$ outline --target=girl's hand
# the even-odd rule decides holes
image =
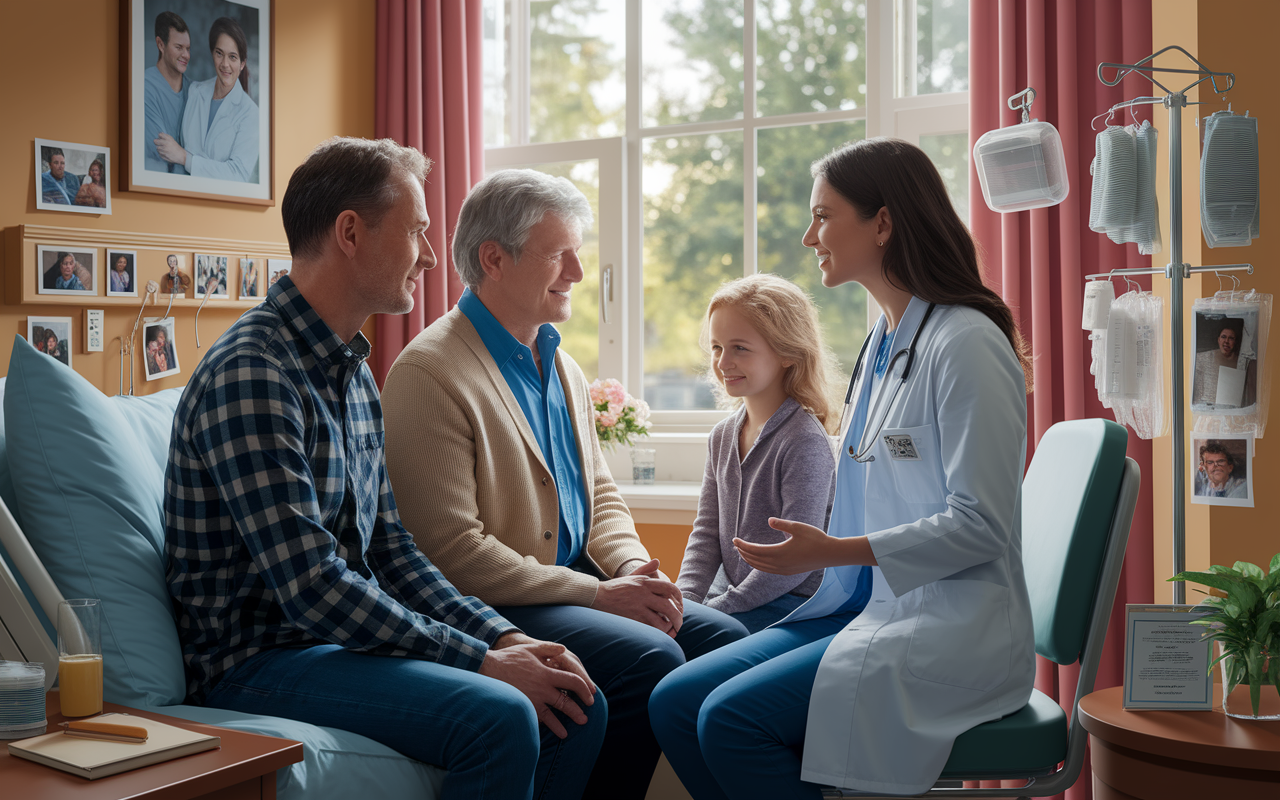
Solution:
[[[734,544],[745,561],[754,568],[768,573],[790,575],[804,573],[834,565],[838,558],[833,546],[841,540],[829,536],[819,528],[800,522],[771,518],[768,520],[770,527],[789,535],[787,539],[777,544],[757,544],[734,538]]]

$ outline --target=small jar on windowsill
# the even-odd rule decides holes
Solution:
[[[640,485],[651,485],[655,483],[656,471],[656,455],[655,450],[651,448],[633,447],[631,451],[633,483]]]

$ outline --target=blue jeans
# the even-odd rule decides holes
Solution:
[[[649,708],[653,729],[670,764],[694,800],[728,800],[748,797],[820,799],[820,787],[800,780],[803,743],[812,686],[819,663],[830,641],[857,613],[847,612],[766,629],[676,670],[663,679],[651,696]]]
[[[809,598],[791,594],[786,594],[764,605],[748,611],[731,614],[729,615],[739,621],[752,634],[756,633],[779,621],[806,602]]]
[[[521,692],[506,683],[465,670],[414,659],[367,655],[349,651],[337,645],[320,645],[306,648],[276,649],[259,652],[224,675],[207,697],[204,705],[247,713],[271,715],[349,731],[377,741],[409,757],[447,769],[441,798],[508,800],[512,798],[576,799],[580,797],[604,736],[608,708],[598,691],[593,706],[584,708],[589,721],[581,727],[561,714],[560,718],[570,737],[562,741],[537,722],[533,705]]]
[[[496,610],[531,637],[562,643],[577,655],[608,702],[608,725],[604,743],[583,797],[643,800],[661,752],[649,720],[649,696],[660,680],[687,661],[745,637],[748,631],[727,615],[688,601],[680,631],[674,640],[651,626],[613,614],[579,606],[538,606],[500,607]]]

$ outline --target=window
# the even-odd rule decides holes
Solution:
[[[697,344],[705,304],[721,281],[757,271],[772,271],[808,288],[820,305],[827,338],[845,368],[851,368],[868,326],[868,298],[860,286],[821,289],[816,261],[799,241],[809,222],[810,163],[835,147],[866,136],[893,135],[918,143],[938,165],[962,217],[967,219],[968,142],[967,1],[950,0],[485,0],[485,158],[489,169],[521,165],[571,177],[600,211],[597,229],[586,236],[583,263],[589,274],[574,294],[575,318],[566,326],[565,341],[590,377],[616,377],[652,405],[658,431],[704,431],[720,417],[703,377],[707,360]]]

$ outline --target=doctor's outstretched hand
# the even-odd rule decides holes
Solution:
[[[792,575],[829,567],[851,565],[876,565],[876,561],[866,537],[837,538],[828,535],[817,527],[799,522],[770,517],[769,526],[789,536],[784,541],[776,544],[758,544],[735,538],[734,544],[744,560],[755,569],[774,574]]]

